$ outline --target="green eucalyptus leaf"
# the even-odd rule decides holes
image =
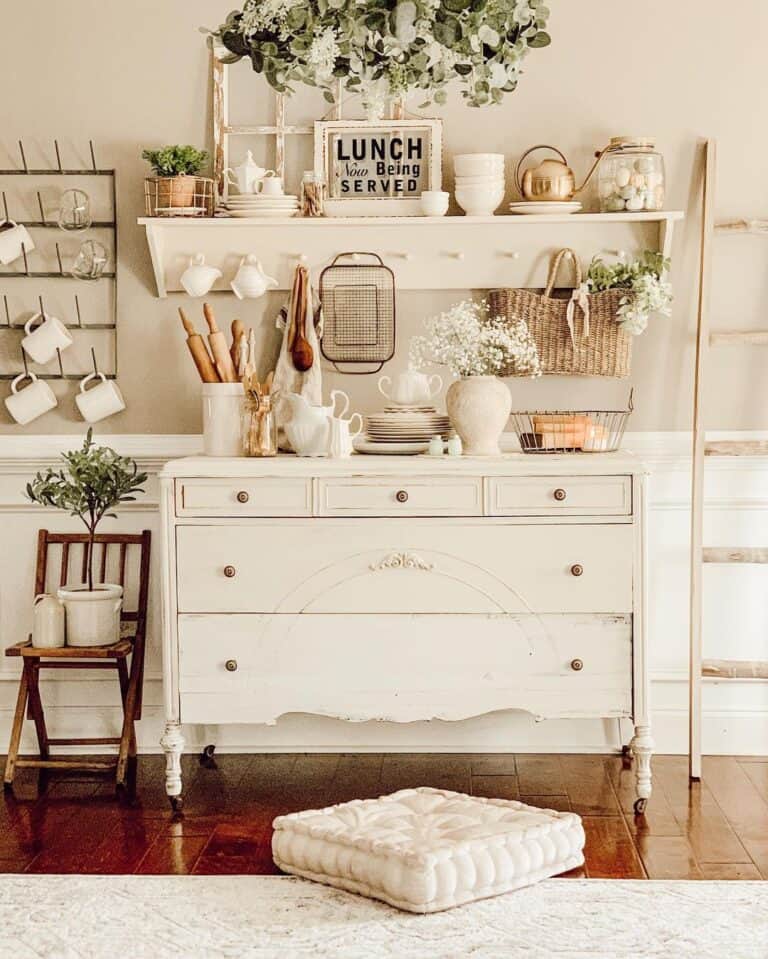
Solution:
[[[532,48],[542,48],[551,45],[551,37],[546,31],[540,31],[529,41],[528,45]]]

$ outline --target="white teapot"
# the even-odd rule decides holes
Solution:
[[[249,150],[243,163],[233,169],[229,168],[225,171],[231,185],[236,186],[240,194],[249,194],[257,192],[257,185],[265,176],[274,175],[274,171],[263,168],[256,163],[250,150]]]
[[[238,270],[230,285],[239,299],[261,297],[268,289],[278,287],[278,281],[264,272],[261,262],[251,253],[242,259]]]
[[[343,391],[335,390],[331,392],[331,404],[327,406],[313,406],[301,394],[284,394],[284,401],[288,403],[292,413],[292,418],[285,426],[285,433],[295,453],[300,456],[318,457],[326,455],[330,430],[329,418],[335,418],[336,398],[343,397],[343,405],[338,415],[342,417],[349,407],[349,398]]]
[[[392,378],[385,375],[378,379],[378,388],[382,395],[392,403],[402,406],[410,406],[427,405],[440,391],[443,385],[441,377],[436,374],[429,376],[417,370],[409,369],[398,375],[393,384]],[[384,386],[385,381],[389,386],[391,392],[387,391]]]

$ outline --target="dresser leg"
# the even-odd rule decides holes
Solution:
[[[174,811],[180,811],[181,807],[182,777],[181,760],[184,744],[184,739],[181,732],[181,725],[177,722],[167,722],[165,731],[160,743],[166,755],[166,791]]]
[[[635,734],[630,744],[636,765],[636,789],[638,797],[634,805],[634,811],[638,814],[643,814],[652,792],[651,758],[655,745],[649,724],[635,726]]]

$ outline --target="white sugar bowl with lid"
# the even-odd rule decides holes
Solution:
[[[611,139],[600,160],[598,170],[598,190],[602,212],[628,212],[659,211],[664,209],[665,195],[665,171],[663,155],[656,150],[654,138],[621,136]]]

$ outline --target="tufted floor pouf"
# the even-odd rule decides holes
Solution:
[[[515,801],[474,797],[459,793],[423,787],[403,790],[377,799],[352,801],[318,810],[308,810],[275,818],[272,845],[274,863],[283,871],[376,899],[410,912],[431,913],[517,889],[582,865],[585,836],[579,815],[534,807]]]

